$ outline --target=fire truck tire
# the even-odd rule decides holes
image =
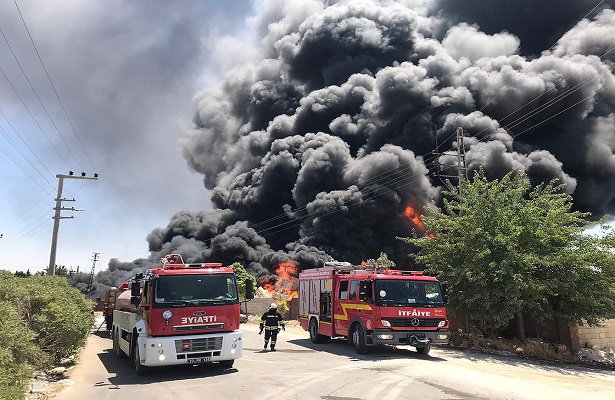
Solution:
[[[234,360],[224,360],[219,362],[220,367],[225,368],[232,368],[234,363]]]
[[[113,351],[117,358],[124,358],[127,356],[126,355],[119,345],[119,333],[116,329],[116,331],[113,331],[112,335]]]
[[[316,318],[311,318],[309,324],[309,331],[310,339],[312,343],[317,344],[322,343],[324,335],[320,335],[318,332],[318,322]]]
[[[358,354],[366,354],[368,351],[368,347],[366,343],[365,331],[363,327],[358,323],[354,323],[351,329],[351,342],[355,349]]]
[[[136,375],[142,375],[147,374],[150,370],[150,368],[141,364],[140,362],[139,347],[136,340],[135,340],[133,344],[132,351],[134,366]]]
[[[430,351],[430,345],[426,345],[425,347],[416,348],[418,354],[423,354],[427,355]]]

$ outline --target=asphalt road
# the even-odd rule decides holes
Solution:
[[[419,355],[411,349],[378,348],[366,355],[358,355],[345,341],[335,340],[330,343],[315,345],[310,342],[308,334],[298,327],[280,333],[276,353],[262,351],[263,338],[257,334],[258,328],[255,324],[242,324],[241,328],[244,332],[244,356],[235,362],[234,368],[225,370],[215,366],[195,366],[158,368],[146,376],[136,376],[132,370],[132,365],[127,359],[117,359],[111,352],[112,343],[105,331],[95,332],[90,338],[70,376],[71,382],[53,397],[57,400],[108,399],[154,400],[159,399],[203,400],[296,399],[344,400],[447,399],[564,399],[587,400],[615,399],[615,372],[536,363],[476,353],[447,350],[434,350],[428,355]]]

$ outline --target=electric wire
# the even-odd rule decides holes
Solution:
[[[39,173],[48,184],[53,190],[53,185],[45,178],[27,158],[16,145],[15,145],[6,132],[1,126],[0,131],[7,141],[17,152],[26,162],[30,164],[30,165],[35,171]],[[54,196],[49,192],[26,171],[3,147],[2,150],[4,152],[8,159],[12,161],[17,167],[23,171],[25,175],[29,178],[46,193],[52,197]]]
[[[490,100],[481,107],[478,111],[483,112],[481,111],[485,108],[501,94],[503,90],[510,86],[510,84],[507,84],[502,87]],[[511,83],[515,83],[517,79],[528,71],[540,58],[536,58],[522,71],[516,77]],[[603,4],[605,0],[601,0],[598,4],[589,11],[581,20],[585,19],[592,13],[601,5]],[[550,51],[557,45],[558,41],[556,41],[550,48],[546,50],[546,53]]]
[[[22,22],[30,40],[40,62],[44,70],[48,80],[65,115],[77,140],[88,160],[95,172],[96,169],[78,134],[71,119],[70,118],[52,80],[36,46],[32,36],[28,28],[24,18],[16,0],[14,0],[17,10],[20,16]],[[75,157],[75,160],[79,163]]]
[[[18,66],[33,92],[59,135],[69,151],[81,169],[83,169],[71,150],[60,132],[33,85],[24,70],[2,29],[0,27],[0,33],[3,37]],[[31,117],[57,154],[64,163],[66,167],[70,169],[69,165],[62,155],[53,143],[38,121],[27,106],[6,74],[2,70],[2,72],[13,90]]]

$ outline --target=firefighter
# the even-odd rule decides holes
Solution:
[[[263,333],[263,330],[265,330],[265,336],[264,349],[266,350],[268,346],[270,339],[271,341],[271,351],[275,351],[275,347],[278,333],[280,329],[285,330],[285,323],[281,314],[277,310],[277,305],[275,302],[270,304],[270,308],[267,312],[262,315],[260,322],[260,328],[259,335]]]

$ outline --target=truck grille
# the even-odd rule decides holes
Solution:
[[[194,352],[201,352],[208,351],[221,350],[223,340],[222,335],[218,337],[205,338],[193,339],[189,339],[175,340],[176,351],[177,353]]]
[[[402,327],[406,328],[421,327],[437,327],[440,322],[446,320],[442,319],[430,319],[420,318],[418,319],[419,323],[418,325],[412,325],[412,318],[408,319],[399,319],[387,319],[390,323],[392,327]]]
[[[215,323],[217,324],[191,325],[175,326],[173,327],[173,331],[178,332],[187,331],[208,330],[216,329],[220,329],[224,328],[224,324],[222,323]]]

